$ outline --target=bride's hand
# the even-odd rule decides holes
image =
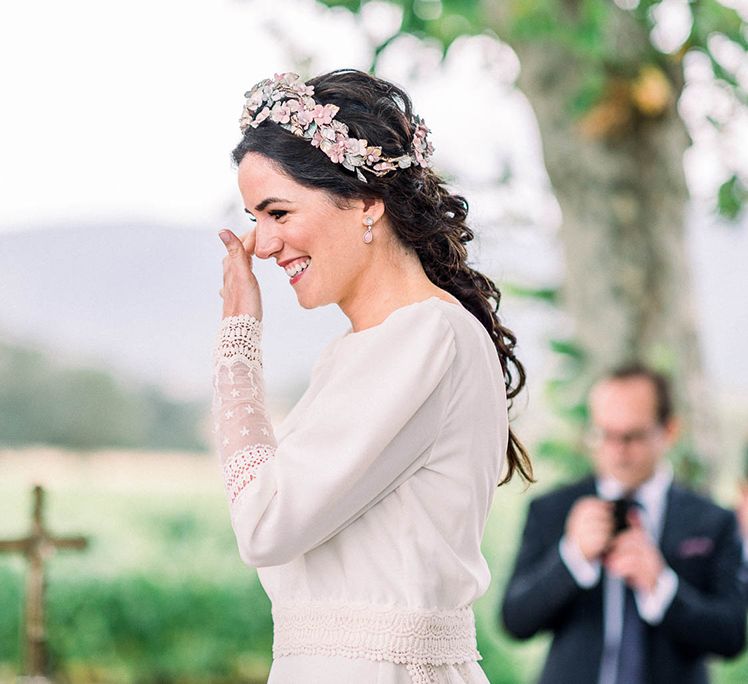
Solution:
[[[250,230],[240,239],[230,229],[222,229],[219,234],[226,247],[228,253],[223,262],[223,287],[220,292],[223,302],[223,317],[245,314],[249,314],[260,320],[262,319],[262,309],[259,284],[252,270],[252,257],[254,253],[255,241],[255,230]]]

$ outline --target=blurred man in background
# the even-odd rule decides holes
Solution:
[[[591,432],[590,446],[595,475],[532,501],[517,560],[502,605],[503,622],[510,634],[523,639],[547,629],[554,636],[540,680],[543,684],[580,684],[707,683],[706,655],[735,656],[745,644],[746,612],[738,575],[742,553],[735,515],[701,496],[674,484],[672,470],[665,456],[678,434],[666,378],[639,364],[617,369],[595,384],[590,395]]]

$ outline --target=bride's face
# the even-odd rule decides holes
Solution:
[[[260,259],[274,258],[279,266],[284,269],[302,307],[311,308],[332,303],[340,304],[355,295],[358,286],[371,261],[371,246],[364,243],[362,239],[365,228],[363,221],[366,214],[363,201],[352,201],[347,208],[337,207],[328,193],[302,186],[279,170],[268,158],[257,153],[248,153],[238,167],[238,182],[246,212],[255,220],[256,238],[255,254]]]

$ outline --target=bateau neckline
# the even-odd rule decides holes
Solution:
[[[342,339],[347,339],[357,337],[371,331],[378,329],[388,321],[391,317],[399,312],[421,305],[436,301],[451,307],[459,308],[468,313],[468,311],[460,302],[452,302],[435,295],[425,299],[410,303],[397,308],[392,311],[379,323],[364,329],[354,332],[350,326],[347,331],[343,334]]]

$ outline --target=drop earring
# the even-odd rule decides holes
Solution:
[[[374,222],[373,218],[367,215],[364,220],[364,224],[368,227],[363,235],[363,241],[367,244],[371,243],[373,239],[372,226]]]

